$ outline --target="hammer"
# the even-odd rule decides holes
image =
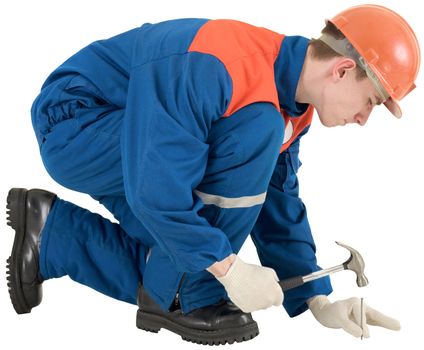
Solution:
[[[363,259],[359,252],[352,248],[346,245],[336,241],[337,244],[349,250],[351,254],[349,259],[341,265],[336,266],[327,269],[314,272],[304,276],[299,276],[279,281],[279,283],[283,291],[285,291],[302,285],[307,282],[324,277],[332,273],[337,272],[344,270],[350,270],[355,272],[357,276],[356,282],[359,287],[363,287],[368,285],[368,280],[364,274],[364,270],[365,264]]]

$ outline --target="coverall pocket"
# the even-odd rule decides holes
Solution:
[[[288,153],[290,160],[291,168],[296,175],[299,169],[302,164],[298,156],[298,150],[296,151],[289,150]]]
[[[301,163],[298,157],[298,148],[295,147],[291,149],[290,148],[281,155],[283,158],[283,169],[282,173],[281,186],[284,192],[291,193],[298,191],[298,182],[297,173],[301,165]]]

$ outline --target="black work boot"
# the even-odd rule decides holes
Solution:
[[[138,328],[157,333],[162,327],[180,335],[183,340],[189,341],[205,345],[216,345],[228,343],[240,342],[251,339],[259,334],[258,325],[253,319],[250,313],[244,313],[236,306],[231,302],[224,299],[215,304],[196,309],[184,315],[178,304],[168,312],[164,312],[158,304],[149,296],[144,288],[140,284],[137,301],[139,308],[137,315],[137,320],[136,324]]]
[[[29,313],[33,307],[39,305],[42,299],[42,279],[39,273],[39,262],[40,236],[56,195],[53,193],[39,189],[34,189],[28,190],[21,188],[13,188],[8,192],[7,203],[7,224],[15,230],[15,237],[11,255],[7,261],[7,277],[10,297],[14,308],[18,314]]]

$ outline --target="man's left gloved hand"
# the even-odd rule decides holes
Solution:
[[[323,325],[330,328],[342,328],[347,332],[356,337],[360,337],[362,334],[361,323],[361,303],[360,299],[355,297],[331,303],[325,295],[318,295],[307,300],[309,308],[316,319]],[[363,326],[363,336],[368,339],[369,335],[369,330],[367,324],[384,327],[393,330],[400,330],[400,322],[373,309],[364,303],[364,309],[362,322]]]

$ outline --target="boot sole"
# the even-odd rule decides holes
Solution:
[[[7,285],[11,301],[15,310],[19,314],[29,313],[31,310],[25,298],[21,283],[21,276],[20,272],[22,259],[21,255],[23,243],[25,238],[25,232],[26,202],[27,190],[22,188],[12,188],[8,193],[6,210],[7,220],[7,225],[11,226],[15,231],[15,237],[11,255],[7,260],[6,270],[7,278]]]
[[[183,340],[184,340],[204,345],[217,345],[232,344],[235,342],[240,342],[247,341],[254,338],[260,333],[256,322],[245,325],[246,326],[221,329],[217,330],[202,330],[189,328],[175,323],[163,317],[138,310],[136,324],[137,328],[147,331],[157,333],[163,328],[164,328],[181,336]]]

